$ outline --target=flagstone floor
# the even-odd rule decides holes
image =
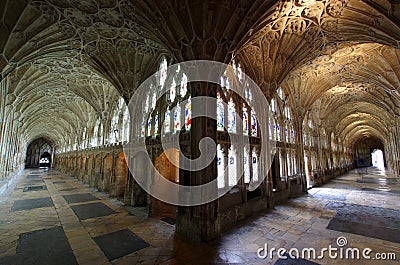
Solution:
[[[126,207],[119,202],[71,177],[54,170],[28,169],[0,189],[0,265],[42,265],[47,264],[62,265],[77,264],[84,265],[119,264],[313,264],[400,264],[400,181],[388,173],[377,168],[366,168],[352,171],[335,179],[321,187],[309,190],[309,194],[291,200],[283,205],[276,206],[274,211],[263,212],[239,224],[233,229],[223,234],[220,239],[206,244],[190,244],[183,242],[174,235],[175,226],[159,219],[147,217],[147,208]],[[344,259],[348,248],[361,250],[371,248],[370,259]],[[296,255],[295,248],[301,253],[304,248],[315,248],[316,258],[307,256],[303,259],[294,260],[287,256],[287,252]],[[276,250],[273,256],[258,258],[257,251],[266,246],[269,250],[283,248],[287,250],[286,256],[278,257]],[[323,258],[319,258],[322,248],[337,248],[338,257],[332,259],[326,251]],[[395,260],[376,260],[378,252],[381,257],[395,255]],[[260,251],[261,256],[265,253]]]

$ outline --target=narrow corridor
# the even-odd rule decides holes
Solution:
[[[231,264],[400,264],[400,183],[391,174],[373,167],[353,171],[335,179],[322,187],[309,190],[309,194],[291,200],[283,205],[276,206],[274,211],[263,212],[249,219],[223,235],[219,240],[204,244],[191,245],[183,242],[174,236],[174,225],[171,219],[161,220],[147,217],[147,208],[124,207],[121,202],[108,198],[107,194],[99,192],[77,180],[54,170],[27,170],[1,189],[0,200],[0,265],[85,264]],[[299,260],[295,263],[289,259],[279,259],[275,251],[274,256],[262,259],[257,256],[257,250],[262,247],[292,249],[316,248],[318,254],[322,248],[337,247],[336,239],[344,236],[348,247],[361,249],[372,248],[370,256],[375,258],[375,253],[383,253],[387,256],[396,255],[396,260],[379,261],[362,259],[358,260],[332,259],[326,254],[323,259]]]

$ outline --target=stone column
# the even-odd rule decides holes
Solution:
[[[219,204],[217,200],[198,206],[192,206],[188,207],[182,206],[178,207],[176,230],[177,235],[188,241],[203,242],[209,241],[219,236],[221,231],[218,213]],[[204,117],[199,117],[192,120],[190,135],[190,147],[184,148],[188,151],[185,155],[190,159],[194,159],[200,156],[200,151],[198,147],[199,141],[205,137],[209,137],[216,142],[216,135],[217,131],[216,120]],[[180,170],[180,183],[193,186],[207,183],[213,180],[217,177],[217,163],[216,156],[209,166],[202,170],[188,172],[190,171]],[[200,82],[189,83],[192,98],[200,96],[216,97],[217,85]],[[193,113],[199,112],[199,108],[203,108],[206,106],[199,106],[195,103],[192,107]],[[209,106],[216,109],[216,106]]]
[[[302,125],[304,117],[302,117],[302,116],[298,118],[298,122],[296,123],[297,129],[297,138],[298,148],[296,149],[297,161],[297,167],[302,177],[301,178],[304,192],[307,192],[307,184],[305,166],[304,156],[304,152],[305,152],[304,148],[303,135],[303,127]]]

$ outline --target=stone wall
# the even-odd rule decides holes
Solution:
[[[134,181],[129,173],[128,167],[123,150],[122,144],[115,144],[106,146],[58,154],[55,155],[54,167],[59,170],[76,178],[84,183],[96,188],[100,191],[107,192],[110,196],[118,199],[129,205],[141,205],[146,203],[147,199],[146,195]],[[131,200],[132,194],[135,199]]]

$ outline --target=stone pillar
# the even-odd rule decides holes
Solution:
[[[297,161],[296,161],[298,165],[297,166],[302,177],[301,177],[303,189],[304,192],[307,192],[307,184],[305,166],[304,156],[304,152],[305,152],[304,148],[303,135],[303,125],[302,127],[304,117],[302,117],[304,116],[298,117],[298,122],[296,123],[297,129],[297,138],[298,148],[296,149]]]
[[[199,242],[205,242],[219,237],[221,231],[218,213],[219,204],[217,200],[198,206],[192,206],[188,207],[182,206],[178,207],[176,230],[177,235],[185,240]],[[190,159],[194,159],[200,156],[199,141],[205,137],[209,137],[216,142],[216,137],[217,131],[216,120],[204,117],[199,117],[192,120],[190,135],[190,147],[186,148],[187,152],[185,155]],[[211,164],[202,170],[188,172],[190,171],[180,170],[180,183],[187,185],[198,185],[210,182],[217,177],[217,162],[215,158]],[[217,85],[201,82],[189,83],[189,87],[193,98],[197,96],[201,96],[216,97]],[[193,114],[197,112],[199,108],[206,106],[199,106],[195,103],[192,107]],[[217,106],[209,106],[215,109]]]

